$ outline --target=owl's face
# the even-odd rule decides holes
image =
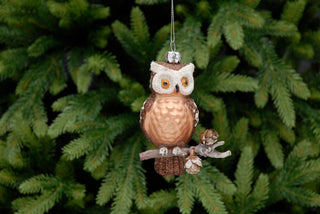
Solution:
[[[151,70],[154,74],[151,80],[151,88],[158,94],[180,94],[186,96],[190,95],[194,88],[194,81],[193,74],[194,70],[194,66],[191,62],[183,67],[176,69],[172,69],[169,67],[152,61],[151,66]]]

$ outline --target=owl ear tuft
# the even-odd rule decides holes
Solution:
[[[161,72],[168,72],[166,71],[173,72],[171,71],[183,72],[188,71],[186,72],[191,72],[193,73],[195,67],[193,63],[179,63],[175,64],[163,62],[158,62],[152,61],[151,63],[150,70],[156,73]]]
[[[157,63],[157,62],[152,61],[151,63],[150,70],[153,72],[158,73],[160,71],[169,71],[169,68],[166,67]]]
[[[193,74],[195,67],[193,63],[189,63],[189,64],[179,70],[179,72],[192,72]]]

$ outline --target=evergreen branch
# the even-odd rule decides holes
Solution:
[[[68,71],[70,74],[73,81],[77,87],[77,90],[80,91],[81,85],[78,84],[83,81],[78,80],[82,77],[81,76],[79,77],[79,70],[81,67],[82,71],[81,72],[83,77],[83,73],[86,72],[86,71],[88,67],[87,63],[84,64],[84,58],[86,59],[90,57],[92,54],[92,50],[89,49],[89,50],[82,48],[74,48],[68,52],[67,57],[67,67]],[[88,77],[91,78],[91,77],[92,76]],[[87,80],[82,80],[85,81]],[[89,84],[88,82],[87,85]]]
[[[267,175],[261,173],[258,178],[256,182],[252,192],[250,196],[250,209],[251,213],[255,213],[256,212],[260,209],[264,207],[265,207],[265,202],[269,197],[269,179]]]
[[[248,6],[254,8],[258,6],[261,0],[240,0],[241,4],[246,5],[244,6]]]
[[[213,88],[212,86],[212,91],[227,92],[237,92],[235,91],[250,92],[255,91],[258,87],[258,82],[254,79],[250,77],[239,75],[220,73],[222,74],[217,75],[216,78],[217,83]]]
[[[170,27],[169,25],[165,25],[157,31],[152,40],[152,50],[151,55],[154,56],[155,56],[157,52],[158,52],[160,48],[164,46],[164,44],[167,44],[169,36],[170,31]]]
[[[150,5],[162,3],[169,1],[167,0],[135,0],[136,4],[146,5]]]
[[[264,70],[263,73],[261,70],[260,74],[262,74],[260,79],[263,79],[261,80],[260,81],[260,86],[258,90],[256,90],[254,97],[254,99],[255,103],[258,108],[262,108],[267,104],[269,97],[269,87],[267,81],[269,75],[269,71],[268,70]]]
[[[28,47],[28,52],[29,56],[34,57],[38,57],[42,55],[50,49],[60,44],[59,40],[58,42],[54,37],[45,36],[41,36],[43,37],[39,37],[33,44]]]
[[[238,121],[235,126],[232,133],[234,141],[236,142],[240,141],[241,142],[245,142],[247,136],[249,131],[249,121],[248,119],[243,117],[239,120]]]
[[[108,155],[110,150],[113,149],[111,145],[116,137],[136,123],[135,116],[128,114],[120,114],[120,115],[110,118],[107,121],[99,123],[97,122],[93,123],[90,121],[81,123],[74,126],[75,130],[84,132],[79,138],[66,145],[63,149],[64,155],[69,159],[73,159],[81,156],[85,154],[87,155],[84,165],[84,168],[92,172],[105,160]]]
[[[138,46],[144,46],[147,44],[149,44],[145,42],[150,40],[150,36],[148,27],[145,17],[143,13],[140,9],[139,7],[133,7],[131,13],[130,17],[131,19],[131,25],[132,31],[135,41]]]
[[[295,142],[296,138],[294,131],[290,128],[282,123],[282,122],[277,120],[269,119],[269,121],[276,129],[280,137],[285,141],[291,144],[293,144]]]
[[[311,152],[311,147],[310,143],[306,141],[302,141],[296,145],[290,153],[285,161],[283,168],[279,177],[281,186],[286,186],[291,183],[290,182],[290,178],[295,174],[295,169],[299,167],[306,159],[310,154]]]
[[[223,100],[220,98],[218,98],[210,94],[208,94],[201,90],[195,90],[193,93],[194,98],[197,102],[198,105],[205,110],[211,112],[216,112],[222,109],[223,104]]]
[[[178,177],[178,181],[176,185],[176,188],[178,201],[177,201],[179,209],[182,214],[190,214],[192,210],[194,202],[194,197],[193,190],[195,187],[196,189],[195,184],[193,181],[193,176],[189,174],[184,174]]]
[[[294,54],[298,57],[302,58],[311,59],[313,58],[315,54],[315,50],[312,44],[306,43],[308,44],[304,43],[300,42],[302,43],[294,44],[293,43],[292,48],[293,54]]]
[[[88,13],[90,14],[89,17],[94,20],[98,20],[105,19],[109,17],[111,13],[110,11],[110,7],[102,7],[102,4],[98,6],[96,5],[92,5],[91,3],[91,7],[90,5]]]
[[[292,187],[288,188],[282,188],[281,191],[282,195],[290,202],[302,205],[303,206],[312,207],[316,207],[320,206],[320,196],[319,194],[307,189],[299,187]]]
[[[141,141],[142,135],[140,134],[131,138],[131,146],[128,146],[125,151],[123,155],[124,155],[123,159],[122,166],[124,171],[123,172],[125,175],[122,180],[117,190],[117,194],[112,205],[112,213],[127,213],[129,210],[132,204],[132,199],[133,201],[136,194],[134,193],[136,193],[134,189],[135,185],[134,175],[140,171],[141,169],[135,167],[135,163],[140,161],[136,158],[141,149]],[[141,164],[140,162],[139,165]]]
[[[80,201],[84,199],[85,197],[85,195],[86,189],[84,185],[77,183],[76,183],[73,181],[69,182],[66,183],[69,184],[65,186],[64,194],[70,199],[73,200],[78,200]]]
[[[12,47],[25,46],[23,45],[28,44],[32,42],[33,38],[27,33],[25,32],[27,31],[16,26],[5,26],[1,25],[0,28],[0,42],[9,46]],[[2,5],[1,5],[2,7],[4,6]]]
[[[224,193],[229,195],[233,195],[236,191],[236,187],[230,179],[225,175],[221,172],[215,167],[210,166],[207,162],[203,162],[203,166],[204,166],[201,171],[202,175],[203,175],[209,179],[215,186],[218,190]]]
[[[95,91],[91,91],[85,94],[74,95],[70,95],[59,99],[52,104],[52,108],[56,111],[62,111],[55,119],[51,125],[48,131],[48,135],[52,137],[56,137],[63,133],[68,132],[66,131],[72,132],[76,131],[78,127],[74,124],[80,121],[88,121],[94,118],[96,118],[102,108],[102,104],[107,101],[113,101],[113,95],[115,91],[111,89],[105,89],[107,90]]]
[[[63,111],[64,108],[71,103],[73,99],[74,100],[78,95],[73,94],[71,95],[65,96],[58,99],[53,103],[51,107],[52,107],[53,111]],[[82,94],[81,96],[83,96]]]
[[[7,140],[6,146],[3,151],[3,156],[6,161],[13,167],[16,168],[20,168],[24,167],[26,163],[21,153],[22,143],[21,144],[21,139],[17,138],[17,137],[14,133],[10,133]]]
[[[9,200],[7,199],[9,198],[5,197],[11,193],[5,188],[1,186],[0,187],[0,201],[3,205],[4,204],[8,203]]]
[[[258,50],[257,50],[255,45],[250,44],[249,40],[248,42],[246,38],[245,41],[241,49],[240,48],[240,53],[242,53],[245,57],[246,60],[252,65],[256,67],[261,67],[263,63],[262,60],[262,58]]]
[[[106,47],[108,43],[108,39],[110,35],[112,32],[111,28],[108,26],[104,26],[92,32],[90,32],[90,40],[97,48],[101,48],[102,49],[106,48]]]
[[[209,50],[202,37],[202,34],[201,37],[198,37],[194,36],[193,39],[193,44],[195,44],[196,45],[194,51],[195,49],[194,55],[194,59],[197,64],[198,67],[203,69],[204,68],[208,65],[209,61]]]
[[[160,190],[160,191],[153,192],[149,197],[145,206],[141,209],[143,213],[163,213],[169,209],[177,206],[177,199],[175,191],[171,190],[171,191]]]
[[[248,27],[253,28],[260,28],[264,25],[264,21],[263,17],[252,8],[244,5],[239,5],[236,9],[231,12],[231,14],[235,20],[236,20],[241,24]]]
[[[212,123],[213,123],[213,127],[215,127],[215,130],[219,133],[220,137],[225,138],[223,139],[228,139],[228,138],[230,135],[230,131],[228,127],[229,127],[229,120],[228,120],[226,107],[224,104],[222,109],[218,111],[213,113],[213,118],[214,116]]]
[[[283,11],[281,15],[281,20],[287,21],[292,23],[297,24],[301,18],[305,9],[306,3],[306,1],[304,0],[297,0],[299,1],[287,2],[286,3],[283,10]]]
[[[24,179],[23,176],[19,175],[18,175],[13,171],[9,169],[2,169],[0,172],[0,184],[1,184],[8,187],[17,187],[22,180]]]
[[[250,147],[245,147],[242,152],[241,156],[239,160],[235,174],[235,183],[237,187],[237,190],[235,194],[236,198],[236,202],[237,200],[239,204],[240,202],[240,207],[243,208],[247,202],[247,197],[249,194],[251,190],[252,179],[253,175],[253,156],[252,151]]]
[[[134,180],[133,185],[134,183],[135,197],[135,202],[138,207],[138,208],[142,208],[150,201],[147,201],[147,193],[146,182],[146,178],[144,174],[144,171],[141,165],[141,162],[137,162],[134,166],[134,170],[135,169],[133,172],[134,176]]]
[[[115,194],[118,183],[121,179],[121,175],[120,171],[115,170],[113,171],[108,173],[104,179],[99,189],[98,193],[96,197],[96,203],[102,206],[108,202],[114,195]]]
[[[286,69],[286,67],[283,63],[278,57],[273,46],[270,41],[265,38],[261,39],[262,45],[262,55],[267,64],[261,69],[260,74],[260,83],[262,80],[262,84],[265,84],[269,91],[273,99],[274,103],[281,118],[284,123],[289,127],[295,127],[295,111],[291,97],[291,95],[289,92],[286,80],[283,76],[284,69]],[[258,100],[258,96],[256,96],[256,103]],[[265,104],[264,102],[260,104]]]
[[[42,194],[42,195],[35,198],[27,202],[27,204],[16,212],[14,213],[17,214],[23,214],[27,213],[32,214],[44,213],[49,211],[55,204],[55,203],[59,201],[62,195],[62,190],[58,188],[57,187],[56,191],[47,191]]]
[[[115,82],[119,82],[122,78],[121,69],[120,71],[120,66],[117,61],[115,56],[111,55],[112,54],[107,54],[104,58],[105,62],[105,66],[104,70],[107,75],[111,80]]]
[[[0,54],[0,80],[4,80],[5,79],[13,76],[18,72],[25,68],[28,64],[29,58],[27,52],[25,48],[16,48],[18,49],[13,49],[3,50]]]
[[[269,19],[271,20],[266,20],[266,22],[263,28],[263,32],[264,30],[265,34],[275,36],[286,37],[294,35],[297,31],[297,27],[293,24],[285,21],[279,21],[273,20]]]
[[[55,177],[53,177],[46,175],[40,174],[42,175],[34,176],[25,181],[19,185],[19,192],[23,193],[24,194],[29,194],[41,192],[48,189],[55,188],[58,186],[59,182]]]
[[[195,175],[193,179],[196,187],[194,190],[196,192],[197,196],[208,213],[222,214],[226,214],[227,212],[225,207],[221,199],[221,196],[216,191],[210,184],[207,179],[204,178],[204,176],[201,176],[201,171],[199,175]]]
[[[289,184],[290,182],[290,186],[296,185],[300,185],[305,184],[314,180],[315,180],[320,177],[320,160],[318,159],[316,160],[310,160],[300,164],[299,166],[292,170],[290,177],[288,175],[287,183]]]
[[[107,174],[105,178],[103,183],[100,188],[96,200],[98,204],[102,205],[106,203],[115,195],[116,196],[112,205],[112,213],[127,213],[132,205],[132,201],[135,200],[138,207],[143,208],[146,204],[146,187],[145,178],[143,174],[143,170],[141,166],[141,162],[137,158],[138,154],[141,149],[141,140],[142,136],[140,134],[134,136],[129,139],[130,143],[125,147],[124,152],[122,148],[121,156],[116,168]]]
[[[91,172],[93,171],[101,165],[109,154],[112,149],[111,143],[114,138],[113,136],[110,136],[110,140],[106,137],[109,135],[104,135],[100,133],[101,131],[98,133],[91,132],[90,135],[91,135],[87,141],[89,145],[92,143],[95,145],[91,146],[90,151],[87,153],[86,158],[84,164],[84,169]]]
[[[270,92],[273,99],[278,112],[284,123],[289,127],[294,127],[295,125],[295,112],[292,99],[291,100],[290,94],[287,88],[280,83],[278,82],[276,86],[274,84],[271,88]]]
[[[112,28],[115,35],[118,40],[129,55],[139,62],[143,57],[139,51],[136,51],[140,49],[140,47],[134,42],[131,41],[135,41],[133,33],[122,23],[118,21],[116,21],[112,24]]]
[[[250,119],[249,122],[250,120],[250,125],[252,125],[254,127],[260,127],[260,126],[262,123],[261,115],[256,111],[245,110],[244,113],[245,111],[246,116]]]
[[[295,102],[296,105],[299,110],[302,117],[305,118],[306,118],[306,123],[311,127],[312,133],[318,141],[320,138],[320,119],[319,121],[320,115],[320,111],[317,109],[312,108],[311,106],[306,103],[299,101],[301,102]]]
[[[208,45],[211,47],[215,47],[221,39],[222,33],[222,27],[224,23],[224,15],[221,13],[223,12],[218,12],[213,18],[210,25],[209,25],[208,29],[208,33],[207,37]]]
[[[90,141],[88,141],[88,139],[82,137],[72,141],[70,143],[63,147],[63,152],[66,157],[70,160],[72,160],[76,159],[89,152],[91,151],[87,149],[91,148],[90,147]]]
[[[223,27],[224,36],[225,36],[227,42],[230,46],[232,49],[237,50],[241,48],[244,42],[244,34],[242,26],[237,22],[235,21],[233,22],[227,22]]]
[[[84,64],[79,67],[79,69],[77,75],[76,83],[78,92],[81,93],[86,93],[89,89],[90,85],[92,81],[92,74],[89,68],[89,66],[88,64]]]
[[[310,92],[307,86],[303,81],[301,77],[297,72],[292,69],[282,69],[284,70],[280,70],[280,71],[285,77],[287,81],[287,85],[288,85],[291,92],[298,97],[305,100],[309,98],[310,96]]]
[[[144,101],[149,97],[145,96],[142,96],[144,97],[140,97],[136,99],[132,102],[130,106],[132,111],[135,112],[140,112],[141,108],[143,105]]]
[[[311,43],[315,46],[319,46],[320,44],[320,30],[318,29],[317,31],[305,32],[305,35],[308,40],[311,40]]]
[[[5,142],[1,140],[0,141],[0,167],[3,168],[7,165],[7,160],[5,158],[4,151],[6,146],[6,142]]]
[[[269,160],[273,166],[277,169],[281,169],[283,167],[284,157],[282,145],[280,143],[279,139],[275,133],[271,131],[267,130],[265,130],[261,132],[261,137],[265,151]]]
[[[128,106],[135,112],[139,112],[142,106],[144,101],[147,97],[145,94],[145,89],[144,91],[143,86],[138,83],[134,82],[130,87],[129,89],[124,89],[119,92],[118,96],[120,100],[124,105]],[[145,98],[144,100],[142,99]]]
[[[36,74],[32,74],[33,69],[30,69],[22,80],[21,79],[17,87],[17,91],[24,91],[23,95],[8,109],[6,113],[2,115],[0,122],[0,134],[4,134],[8,129],[16,112],[22,112],[24,117],[32,126],[34,131],[38,136],[42,136],[46,133],[47,129],[47,124],[46,126],[47,118],[46,113],[41,99],[48,88],[52,83],[56,76],[58,70],[61,65],[58,60],[59,56],[55,58],[44,60],[43,64],[38,66],[41,67],[34,73]],[[18,88],[21,87],[21,89]]]
[[[216,62],[212,68],[212,71],[218,74],[223,73],[230,73],[234,71],[236,69],[240,62],[239,58],[236,56],[227,56]]]
[[[85,15],[89,8],[89,3],[85,0],[75,0],[63,3],[61,3],[50,0],[47,4],[48,4],[48,7],[51,13],[57,17],[61,18],[61,20],[68,20],[68,19],[72,20],[76,20]]]

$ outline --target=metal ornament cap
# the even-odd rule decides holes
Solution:
[[[171,63],[180,63],[181,59],[181,55],[180,52],[172,51],[168,51],[166,54],[166,62]]]

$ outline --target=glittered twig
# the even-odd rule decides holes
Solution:
[[[217,158],[224,158],[230,156],[231,156],[231,151],[229,150],[225,152],[221,152],[215,151],[215,148],[219,146],[224,145],[225,141],[220,141],[212,145],[200,144],[194,147],[187,148],[181,148],[182,152],[182,153],[175,155],[174,155],[170,149],[166,155],[159,154],[159,149],[148,150],[139,154],[140,158],[141,161],[150,159],[154,158],[167,157],[180,156],[184,157],[190,154],[190,151],[194,148],[194,152],[199,155],[206,157]]]

